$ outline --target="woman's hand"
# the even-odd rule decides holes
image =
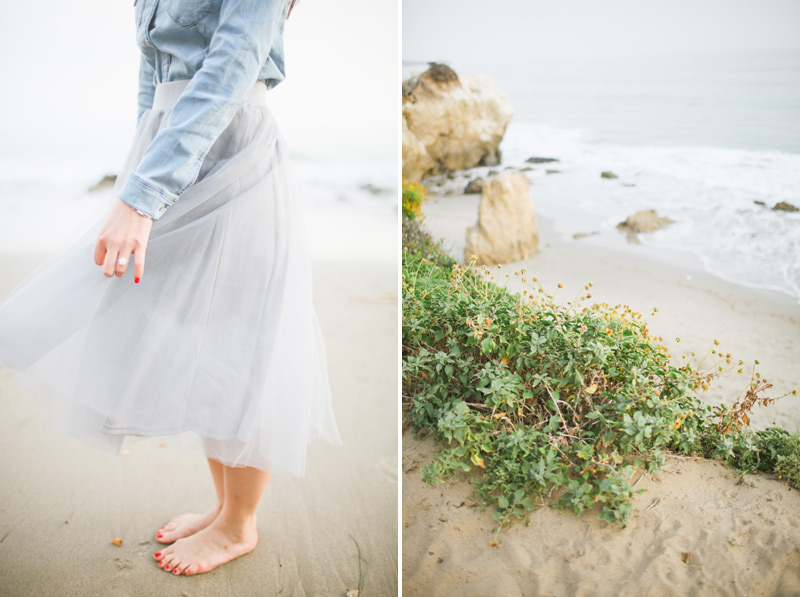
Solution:
[[[108,277],[116,276],[120,277],[124,275],[127,268],[127,261],[133,253],[135,282],[138,283],[143,274],[145,259],[145,253],[152,225],[152,219],[137,212],[120,199],[117,199],[98,235],[94,256],[94,261],[98,266],[102,266],[104,275]],[[124,264],[119,263],[117,259],[122,259]]]

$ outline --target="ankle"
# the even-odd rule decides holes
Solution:
[[[215,520],[226,533],[233,538],[240,539],[251,535],[256,528],[257,522],[255,513],[249,514],[245,514],[226,511],[223,509]]]

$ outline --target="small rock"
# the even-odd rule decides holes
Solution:
[[[546,169],[546,174],[549,175],[560,173],[560,171],[558,170],[552,169],[548,169],[547,171]]]
[[[594,232],[583,233],[585,232],[580,232],[573,234],[573,239],[576,240],[592,236],[597,235],[600,233],[596,231],[592,231]]]
[[[113,187],[115,183],[117,178],[117,174],[107,174],[99,181],[96,184],[89,188],[89,192],[94,192],[102,190]]]
[[[756,200],[755,200],[752,202],[756,205],[758,205],[764,207],[766,206],[766,203],[762,201]]]
[[[772,209],[774,211],[798,212],[800,208],[797,207],[789,203],[781,201],[774,205]]]
[[[601,174],[601,178],[610,179],[615,179],[619,177],[612,172],[608,171],[603,171]]]
[[[499,174],[499,171],[495,170],[489,170],[487,174],[489,177]]]
[[[479,194],[482,192],[483,184],[484,182],[482,178],[478,177],[470,181],[466,186],[464,190],[464,194]]]
[[[625,221],[618,224],[618,228],[627,232],[628,241],[636,243],[638,242],[637,234],[651,232],[665,227],[675,221],[668,218],[658,216],[655,210],[642,210],[627,218]]]
[[[499,149],[495,150],[492,150],[486,153],[481,159],[478,165],[483,166],[487,166],[491,167],[500,165],[501,161]]]
[[[117,546],[121,546],[123,542],[121,538],[115,538],[110,542],[114,545]]]
[[[525,172],[534,171],[535,169],[531,167],[527,166],[520,169],[520,172]]]
[[[559,162],[559,159],[554,158],[542,157],[531,157],[526,160],[527,163],[538,164],[555,162]]]
[[[346,594],[346,597],[359,597],[359,591],[357,590],[348,590]]]

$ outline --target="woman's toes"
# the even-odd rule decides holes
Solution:
[[[185,563],[178,563],[173,569],[173,573],[176,574],[182,574],[185,569],[187,568],[187,564]]]
[[[161,552],[157,552],[155,553],[154,554],[154,558],[159,561],[163,558],[161,557],[163,557]]]

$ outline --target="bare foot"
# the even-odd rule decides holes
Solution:
[[[232,527],[220,518],[216,518],[211,524],[191,536],[183,538],[154,555],[161,568],[174,574],[190,575],[207,572],[235,558],[248,553],[254,549],[257,543],[256,519],[254,515],[252,521],[243,527]]]
[[[167,544],[172,543],[179,539],[192,535],[205,528],[212,523],[220,511],[220,506],[203,514],[184,514],[177,517],[168,523],[159,530],[156,535],[156,540],[162,543]]]

